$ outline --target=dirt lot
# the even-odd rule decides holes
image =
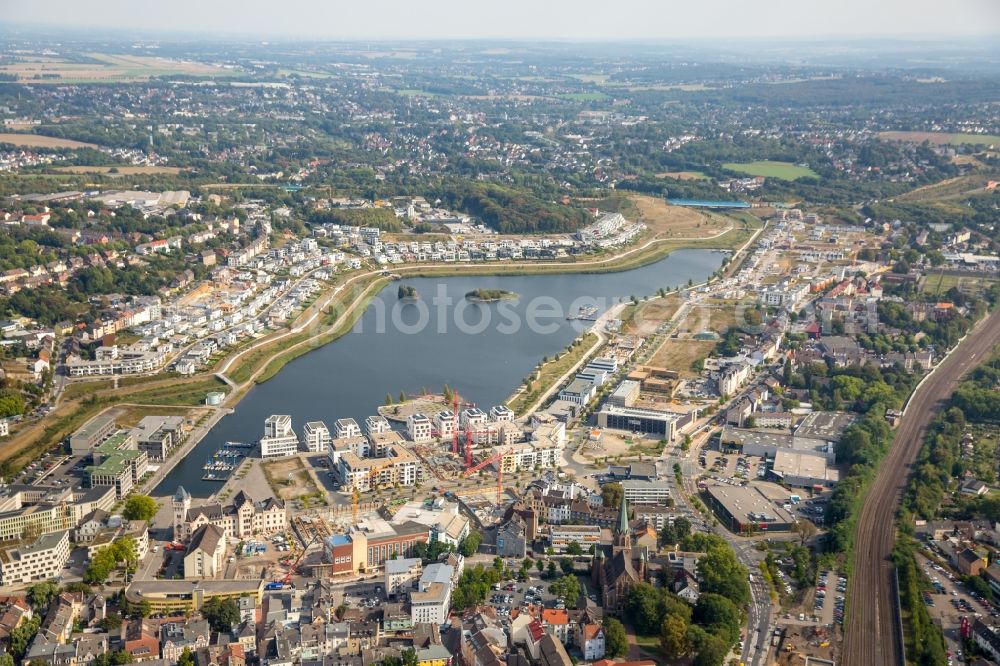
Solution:
[[[319,490],[319,485],[312,470],[298,457],[292,457],[259,464],[275,496],[283,500],[290,500],[316,494]]]
[[[681,379],[692,377],[698,375],[690,368],[696,360],[706,358],[717,343],[711,341],[677,340],[667,339],[650,360],[650,365],[676,371]]]
[[[409,398],[404,402],[391,405],[378,407],[379,414],[392,421],[405,421],[409,415],[421,413],[429,417],[441,411],[452,408],[452,405],[447,404],[443,395],[437,394],[426,395]]]
[[[650,230],[659,238],[684,237],[705,237],[720,233],[728,227],[721,219],[711,219],[692,209],[669,205],[664,199],[636,194],[632,200],[640,215],[639,219],[649,226]]]
[[[95,144],[76,141],[68,139],[58,138],[32,134],[8,133],[0,133],[0,143],[9,143],[19,146],[49,148],[82,148],[86,147],[97,148]]]
[[[651,335],[662,324],[668,321],[680,308],[683,298],[676,294],[669,294],[662,298],[657,298],[643,303],[637,310],[627,325],[626,332],[632,334],[643,336]]]

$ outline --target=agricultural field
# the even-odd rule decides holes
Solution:
[[[147,56],[87,53],[76,59],[44,56],[25,56],[12,63],[0,66],[0,73],[16,76],[19,82],[62,84],[71,83],[136,82],[144,81],[157,76],[216,76],[229,74],[233,71],[209,64]]]
[[[71,166],[57,167],[52,170],[63,173],[80,174],[140,175],[155,174],[166,174],[175,175],[180,173],[184,170],[178,167],[156,166],[123,166]]]
[[[758,176],[774,178],[785,180],[795,180],[808,177],[819,177],[812,169],[786,162],[763,160],[746,163],[726,163],[722,165],[725,169],[751,176]]]
[[[0,133],[0,144],[5,143],[12,144],[18,146],[38,148],[97,148],[95,144],[88,143],[67,139],[33,134],[11,133]]]
[[[996,135],[960,133],[905,131],[888,131],[879,133],[879,137],[891,141],[921,143],[925,141],[935,144],[943,145],[947,144],[954,145],[974,145],[978,144],[993,145],[1000,145],[1000,136]]]

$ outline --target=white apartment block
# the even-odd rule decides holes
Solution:
[[[261,458],[268,458],[284,457],[296,454],[298,450],[298,438],[293,431],[290,415],[271,415],[265,421],[265,436],[260,440]]]
[[[460,415],[460,422],[463,429],[468,430],[474,430],[486,425],[488,418],[487,414],[481,409],[474,407],[470,407],[462,411]]]
[[[410,596],[411,616],[414,624],[421,623],[443,624],[447,619],[450,605],[451,585],[435,581],[422,590],[412,592]]]
[[[436,428],[441,438],[452,438],[457,428],[455,413],[450,410],[444,410],[435,414],[434,423]]]
[[[385,433],[391,431],[391,426],[388,420],[384,417],[380,415],[374,415],[366,418],[365,423],[365,427],[366,433],[369,437],[376,434]]]
[[[303,434],[303,441],[308,452],[315,453],[323,453],[328,451],[330,443],[332,440],[329,430],[324,422],[319,421],[305,423]]]
[[[60,575],[70,555],[70,547],[69,530],[40,536],[31,543],[10,546],[0,550],[0,584],[7,586],[19,583],[50,579]]]
[[[498,405],[491,408],[490,413],[490,418],[496,422],[512,422],[514,419],[514,413],[505,405]]]
[[[432,431],[432,423],[430,419],[424,415],[418,413],[410,415],[407,419],[407,432],[411,441],[418,443],[431,441],[433,436]]]
[[[335,438],[357,437],[362,436],[361,428],[353,418],[348,418],[344,419],[338,419],[335,423]]]

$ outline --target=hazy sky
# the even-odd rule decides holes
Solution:
[[[970,35],[1000,35],[1000,0],[725,0],[350,0],[48,0],[0,0],[0,22],[58,27],[103,28],[154,31],[188,31],[241,34],[276,38],[294,36],[340,39],[523,38],[584,39],[669,39],[726,37],[914,35],[952,37]]]

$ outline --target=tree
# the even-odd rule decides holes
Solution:
[[[710,635],[706,635],[697,648],[697,655],[692,663],[692,666],[722,666],[730,649],[728,644],[722,639],[716,636]]]
[[[550,560],[547,567],[547,575],[551,578],[556,576],[557,570],[557,566],[555,562]]]
[[[682,617],[674,615],[669,615],[664,621],[661,628],[660,639],[660,643],[661,647],[668,659],[677,660],[689,653],[690,647],[687,636],[688,628],[688,624]]]
[[[720,636],[728,645],[734,643],[739,636],[741,625],[741,612],[729,599],[720,595],[711,593],[703,593],[699,597],[694,609],[693,620],[712,635]]]
[[[100,624],[101,628],[107,631],[120,628],[123,623],[123,619],[121,615],[117,613],[109,613],[101,620]]]
[[[156,502],[153,498],[146,495],[132,495],[127,500],[123,512],[123,517],[128,520],[140,520],[150,522],[155,516],[158,510],[158,506]]]
[[[705,556],[700,559],[697,566],[702,593],[714,593],[727,598],[739,606],[744,606],[751,602],[746,569],[739,563],[733,550],[724,541],[721,546],[716,546],[709,548]]]
[[[572,574],[568,574],[560,577],[550,584],[550,592],[565,603],[568,608],[575,608],[578,600],[583,589],[577,576]]]
[[[419,662],[416,651],[412,648],[407,648],[401,651],[401,660],[402,666],[417,666]]]
[[[537,560],[536,563],[536,567],[539,573],[543,572],[545,568],[545,563],[541,560]]]
[[[35,613],[31,619],[10,631],[9,646],[9,651],[16,662],[20,661],[26,651],[28,646],[34,638],[38,631],[41,621],[41,615]]]
[[[177,666],[195,666],[195,662],[192,651],[190,647],[185,647],[182,653],[178,659]]]
[[[387,393],[385,397],[385,405],[392,405],[393,403],[393,399],[391,394]]]
[[[46,581],[35,584],[29,587],[27,591],[27,600],[36,611],[44,611],[59,592],[59,587],[54,581]]]
[[[240,614],[238,606],[235,600],[231,599],[222,600],[218,598],[213,598],[204,603],[200,611],[213,629],[218,632],[229,631],[240,621]]]
[[[579,543],[573,540],[567,547],[567,554],[573,556],[583,555],[583,550]]]
[[[481,543],[481,537],[480,533],[472,531],[460,543],[457,550],[465,557],[470,557],[478,551]]]
[[[810,520],[802,519],[796,522],[793,526],[793,531],[799,535],[801,545],[805,546],[808,541],[818,533],[818,529]]]
[[[13,657],[8,653],[4,653],[0,655],[0,666],[16,666]]]
[[[621,622],[614,618],[607,618],[604,623],[605,641],[605,657],[613,659],[624,655],[628,648],[626,632]]]
[[[623,486],[619,483],[609,483],[601,487],[601,494],[603,506],[607,508],[616,508],[620,506],[623,493]]]
[[[398,402],[402,403],[406,401],[406,396],[404,392],[400,391],[398,399]]]

